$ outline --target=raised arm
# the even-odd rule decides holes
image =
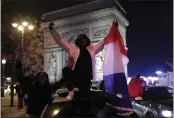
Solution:
[[[94,44],[94,49],[96,54],[104,48],[104,44],[107,37],[107,35],[104,39],[104,40],[99,41],[95,46]]]
[[[103,39],[105,40],[102,40],[95,45],[94,44],[94,49],[96,54],[104,48],[104,44],[107,38],[107,36]],[[117,27],[118,27],[118,23],[117,23],[116,19],[114,19],[113,24]]]
[[[50,32],[57,44],[61,47],[68,53],[69,53],[70,49],[72,44],[65,40],[62,40],[62,39],[59,33],[58,34],[54,28],[53,29],[54,23],[51,22],[49,25]]]

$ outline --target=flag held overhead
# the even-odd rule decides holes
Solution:
[[[127,56],[127,52],[124,45],[122,37],[118,29],[118,24],[117,22],[113,22],[113,23],[110,30],[106,40],[105,43],[104,47],[105,51],[103,67],[103,73],[105,86],[105,90],[108,96],[109,101],[108,104],[109,105],[115,109],[119,111],[118,114],[123,116],[127,116],[133,113],[132,105],[128,91],[127,82],[125,74],[125,66],[128,64],[129,60]]]

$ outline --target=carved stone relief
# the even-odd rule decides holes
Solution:
[[[57,61],[57,57],[55,53],[52,52],[49,56],[49,60],[48,63],[49,61],[48,66],[48,71],[49,75],[54,75],[57,71],[58,65]]]
[[[104,25],[106,26],[101,26],[92,28],[92,39],[102,38],[106,36],[108,34],[110,27],[110,25]]]
[[[62,33],[62,35],[63,39],[68,40],[68,41],[73,43],[74,38],[78,36],[80,34],[87,34],[85,35],[89,36],[89,28],[86,28],[82,29],[75,29],[68,31]]]
[[[103,58],[104,54],[104,51],[100,51],[95,57],[96,64],[95,67],[95,71],[98,72],[102,72],[103,70],[103,64],[104,56]]]
[[[57,45],[55,41],[51,35],[50,32],[45,32],[44,36],[45,40],[45,46],[48,46]]]
[[[87,34],[85,35],[89,36],[89,28],[85,28],[81,29],[77,29],[65,32],[62,33],[63,40],[64,39],[65,39],[72,43],[75,43],[75,41],[78,35],[81,34]],[[65,55],[64,60],[65,58],[64,63],[66,66],[66,60],[68,59],[68,55],[65,51],[64,53]]]

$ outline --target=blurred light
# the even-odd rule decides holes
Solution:
[[[127,83],[128,85],[131,80],[131,77],[128,77],[127,79]]]
[[[162,111],[162,115],[167,118],[172,117],[172,112],[167,110],[163,110],[165,111]]]
[[[9,77],[6,78],[7,81],[11,81],[11,78]]]
[[[33,25],[29,25],[28,28],[29,30],[33,30],[34,28],[34,26]]]
[[[22,26],[18,26],[18,30],[22,31],[23,29],[23,27]]]
[[[22,22],[23,27],[24,26],[28,26],[28,22]]]
[[[115,95],[118,97],[121,98],[123,97],[122,94],[119,93]]]
[[[6,64],[6,60],[4,58],[2,61],[2,64]]]
[[[125,45],[125,49],[128,50],[128,49]]]
[[[54,116],[58,114],[60,112],[57,108],[56,110],[54,110],[53,114]]]
[[[16,23],[12,23],[13,28],[14,27],[17,27],[19,25]]]
[[[155,71],[157,72],[155,73],[159,75],[163,73],[160,71]]]

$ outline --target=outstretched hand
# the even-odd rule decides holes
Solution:
[[[50,24],[49,22],[49,29],[52,30],[54,25],[53,20]]]
[[[116,19],[115,18],[113,21],[113,23],[117,28],[118,24]]]

